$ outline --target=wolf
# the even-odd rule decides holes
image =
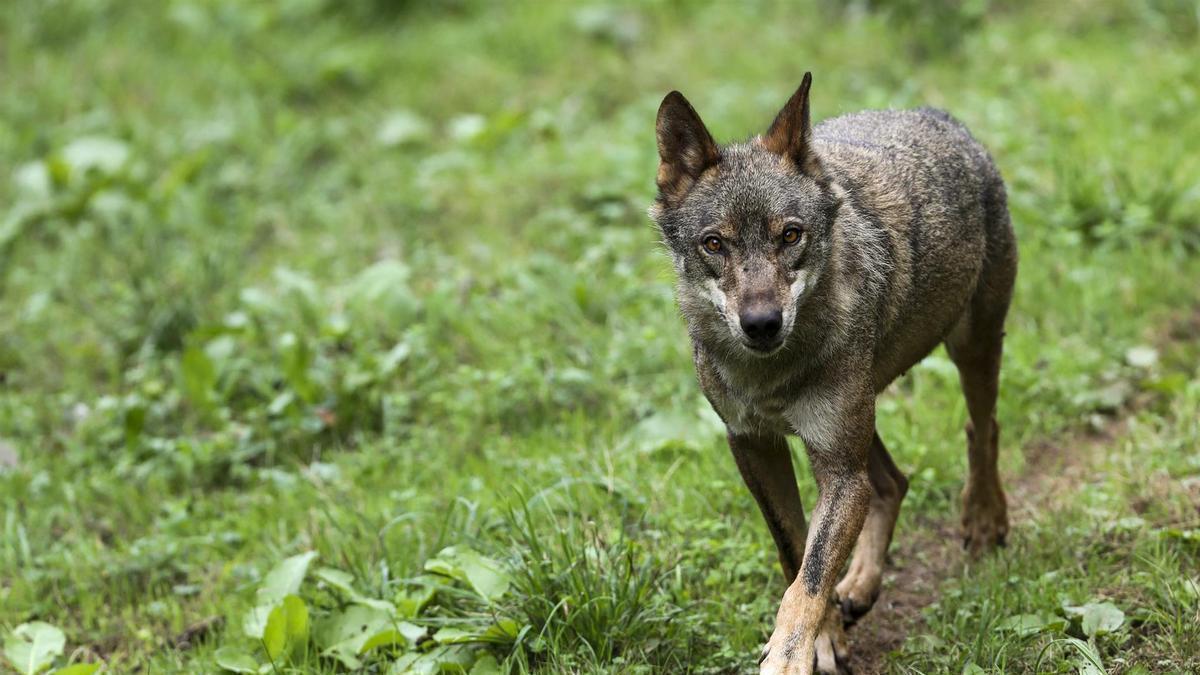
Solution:
[[[966,431],[969,468],[962,494],[962,536],[973,554],[1003,543],[1008,530],[1006,503],[997,468],[999,429],[995,416],[1005,321],[1019,261],[1002,178],[987,150],[951,114],[932,108],[851,113],[811,126],[809,97],[812,75],[808,73],[764,134],[741,143],[718,146],[687,98],[673,90],[657,111],[657,196],[650,211],[674,264],[677,302],[686,321],[700,388],[725,425],[734,460],[774,539],[787,586],[759,663],[762,675],[849,672],[844,630],[870,609],[879,594],[886,553],[908,484],[875,429],[875,399],[887,386],[942,343],[957,367],[969,415]],[[790,434],[802,439],[820,493],[807,527],[786,439]]]

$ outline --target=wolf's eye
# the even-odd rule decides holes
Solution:
[[[801,238],[802,232],[799,227],[791,226],[784,230],[782,237],[783,242],[790,245],[798,242]]]
[[[703,246],[709,253],[717,253],[721,251],[722,247],[722,243],[719,237],[713,236],[708,236],[703,241]]]

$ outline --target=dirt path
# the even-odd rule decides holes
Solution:
[[[961,575],[968,558],[962,548],[956,513],[943,519],[924,519],[911,523],[891,550],[881,595],[875,606],[848,634],[851,650],[851,666],[855,675],[871,675],[884,672],[887,654],[899,648],[909,634],[919,632],[922,626],[921,610],[936,601],[941,583],[946,579]],[[1034,441],[1022,448],[1025,463],[1020,475],[1007,477],[1004,483],[1008,498],[1010,520],[1015,528],[1039,520],[1039,516],[1075,486],[1105,449],[1120,440],[1128,431],[1128,418],[1151,402],[1149,398],[1133,397],[1118,411],[1091,430],[1070,430],[1056,437]],[[1156,342],[1162,352],[1179,342],[1194,340],[1200,335],[1200,306],[1168,323]]]

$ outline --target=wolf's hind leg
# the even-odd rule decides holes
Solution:
[[[970,417],[966,427],[968,451],[968,474],[962,493],[962,531],[965,548],[974,554],[1004,543],[1008,529],[1006,500],[1000,481],[998,466],[998,449],[999,427],[994,415],[998,386],[1000,360],[999,337],[995,346],[984,351],[978,350],[978,342],[968,348],[963,346],[949,350],[957,366]]]
[[[872,492],[869,509],[863,528],[857,540],[853,556],[846,574],[836,587],[836,596],[841,607],[842,619],[846,625],[852,625],[872,607],[879,595],[886,556],[902,501],[908,489],[908,481],[895,464],[876,431],[869,450],[868,469]]]
[[[1008,531],[1007,506],[997,467],[999,428],[995,415],[998,393],[1005,319],[1011,297],[1017,264],[1015,242],[1007,222],[1007,214],[1001,211],[1002,219],[991,232],[986,262],[974,295],[965,314],[945,341],[948,353],[957,367],[970,418],[966,426],[969,468],[962,495],[962,529],[965,547],[974,555],[1004,542]]]

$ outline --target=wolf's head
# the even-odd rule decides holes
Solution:
[[[770,355],[785,345],[806,299],[816,287],[829,259],[831,226],[838,204],[812,148],[808,95],[812,76],[806,73],[800,86],[775,119],[766,134],[744,143],[719,147],[687,100],[678,91],[667,94],[659,109],[656,128],[660,165],[657,177],[658,195],[650,213],[661,229],[679,278],[678,299],[693,333],[743,354]]]

